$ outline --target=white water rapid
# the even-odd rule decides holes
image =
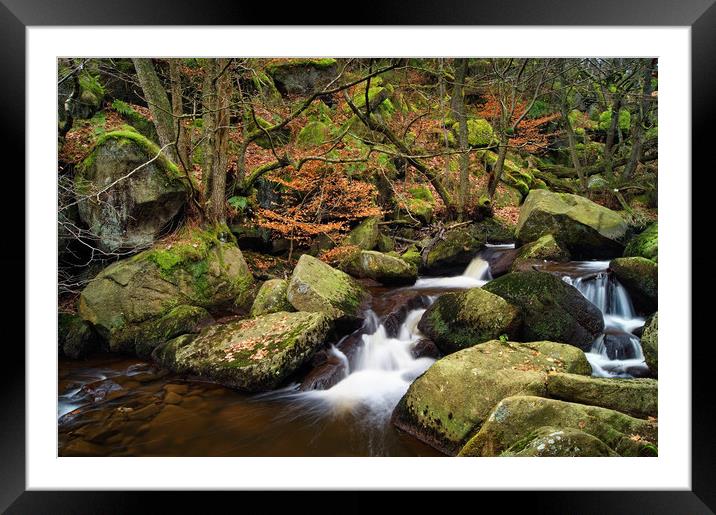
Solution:
[[[639,338],[632,333],[646,323],[643,318],[637,317],[627,291],[616,279],[607,273],[609,261],[581,262],[578,267],[588,273],[573,279],[564,275],[563,280],[574,286],[591,302],[597,306],[603,314],[605,326],[604,334],[599,336],[586,356],[593,368],[593,375],[603,377],[630,377],[645,372],[646,367]]]
[[[413,288],[434,288],[445,289],[468,288],[481,287],[492,279],[489,264],[488,262],[479,257],[475,257],[464,271],[462,275],[449,277],[418,278]]]

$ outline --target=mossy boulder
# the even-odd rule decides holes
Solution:
[[[290,127],[287,126],[269,133],[263,132],[253,141],[259,146],[263,148],[268,149],[285,146],[290,142],[292,133]],[[246,124],[249,131],[252,132],[260,128],[266,129],[274,125],[274,124],[256,115],[256,122],[251,118],[246,119]]]
[[[647,319],[644,328],[641,338],[641,344],[646,363],[650,372],[654,377],[658,377],[658,313],[655,313]]]
[[[162,231],[180,212],[187,200],[188,184],[174,163],[163,155],[158,146],[134,130],[123,130],[102,134],[88,157],[79,165],[74,184],[75,194],[78,200],[79,216],[96,238],[99,248],[108,252],[141,248],[152,244]]]
[[[478,431],[496,404],[505,397],[519,394],[546,395],[546,375],[551,370],[564,371],[581,374],[591,374],[591,368],[583,352],[568,345],[550,342],[515,343],[493,340],[451,354],[437,361],[421,376],[413,382],[393,413],[392,422],[399,428],[447,454],[455,455],[472,435]]]
[[[658,261],[658,223],[656,222],[647,227],[643,232],[633,237],[626,245],[624,252],[624,257],[634,257],[636,256]]]
[[[510,339],[517,337],[520,331],[521,319],[519,310],[500,297],[479,288],[473,288],[465,291],[443,294],[427,309],[420,320],[418,327],[443,353],[447,354],[506,335]]]
[[[413,266],[417,269],[421,266],[422,260],[420,252],[415,245],[410,245],[401,255],[401,259],[402,259]]]
[[[557,373],[548,375],[547,384],[547,392],[551,398],[612,409],[638,418],[656,417],[658,413],[658,384],[656,380],[643,378],[635,379],[587,377],[574,374]]]
[[[467,265],[474,257],[476,252],[486,243],[507,243],[513,241],[514,235],[512,229],[500,221],[493,218],[487,218],[481,221],[476,222],[464,227],[460,227],[446,232],[435,239],[423,250],[423,264],[426,271],[433,273],[439,273],[451,268],[462,265]]]
[[[609,268],[617,278],[625,287],[629,292],[636,308],[641,311],[647,313],[652,313],[657,310],[658,298],[658,265],[653,261],[649,259],[641,257],[627,257],[614,259],[609,263]]]
[[[431,191],[427,186],[418,185],[411,188],[401,201],[401,207],[407,210],[412,217],[424,224],[429,224],[432,220],[436,203]]]
[[[304,95],[313,93],[323,88],[338,76],[338,69],[337,60],[330,58],[306,58],[285,60],[272,63],[266,69],[267,74],[272,78],[277,89],[284,95]]]
[[[539,435],[541,429],[547,426],[576,429],[591,435],[606,444],[612,451],[621,456],[654,456],[657,443],[657,425],[655,421],[639,419],[610,409],[567,402],[530,395],[519,395],[505,398],[499,402],[479,430],[460,451],[459,456],[500,456],[504,451],[519,452],[520,446],[526,446]]]
[[[515,443],[507,450],[501,453],[500,457],[618,457],[619,455],[603,442],[597,438],[578,429],[570,428],[560,428],[552,426],[544,426],[530,433],[526,438]]]
[[[516,232],[517,239],[522,242],[532,242],[547,234],[552,234],[559,244],[570,252],[573,258],[605,258],[620,256],[623,252],[628,230],[626,222],[615,212],[578,195],[552,192],[540,189],[530,191],[521,209]]]
[[[193,331],[207,316],[206,311],[213,312],[230,307],[250,289],[253,279],[241,252],[233,240],[221,241],[230,234],[226,227],[204,231],[191,230],[177,241],[161,244],[130,258],[114,263],[103,270],[85,287],[80,296],[79,313],[108,342],[110,351],[145,354],[150,347],[180,334]]]
[[[503,169],[500,181],[510,187],[515,189],[523,196],[527,195],[530,190],[533,186],[534,179],[534,172],[529,169],[522,167],[510,158],[505,158],[503,165]],[[498,160],[498,154],[490,150],[482,150],[475,153],[480,160],[488,171],[493,169]]]
[[[342,245],[351,245],[363,250],[373,250],[377,245],[381,235],[379,225],[378,226],[379,219],[372,217],[364,220],[351,230],[344,240]]]
[[[152,356],[158,364],[175,372],[195,376],[233,388],[248,391],[260,391],[275,388],[311,358],[324,343],[331,328],[330,318],[323,313],[293,312],[279,312],[244,320],[209,326],[196,335],[184,335],[163,344],[155,349]]]
[[[602,333],[604,326],[603,316],[600,310],[583,296],[577,289],[551,274],[540,272],[512,272],[489,282],[482,288],[501,297],[522,311],[523,321],[520,339],[524,341],[548,340],[570,344],[589,351],[595,338]]]
[[[287,295],[288,281],[283,279],[272,279],[263,283],[257,294],[250,311],[250,315],[254,317],[266,314],[274,313],[283,311],[288,313],[295,310],[288,300]]]
[[[100,340],[90,324],[83,320],[77,315],[66,313],[58,313],[58,341],[59,347],[65,356],[75,359],[81,358],[100,348]]]
[[[311,121],[305,125],[298,134],[297,139],[297,145],[304,148],[307,148],[323,144],[330,139],[330,126],[320,121]]]
[[[299,260],[294,270],[287,289],[287,297],[292,306],[299,311],[318,312],[324,312],[339,317],[355,317],[359,315],[363,303],[369,294],[352,278],[347,274],[330,266],[311,256],[304,254]]]
[[[490,145],[494,139],[494,132],[491,126],[487,120],[471,118],[467,120],[468,140],[468,144],[472,147],[485,147]],[[455,122],[452,126],[453,134],[459,134],[459,123]]]
[[[541,237],[537,240],[522,246],[518,251],[514,262],[512,266],[512,271],[519,270],[522,262],[534,260],[541,260],[563,262],[569,261],[570,257],[569,252],[561,248],[553,236],[549,234]]]
[[[341,264],[341,269],[352,276],[360,278],[369,278],[387,285],[398,285],[413,284],[417,278],[417,268],[411,264],[398,257],[375,251],[367,251],[363,250],[355,253],[348,259]]]

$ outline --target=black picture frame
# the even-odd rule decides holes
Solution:
[[[0,396],[0,509],[12,513],[113,513],[142,512],[152,508],[149,500],[159,500],[163,512],[207,511],[207,507],[239,496],[244,507],[259,501],[253,493],[214,493],[211,501],[191,496],[186,492],[54,492],[25,491],[25,351],[20,342],[25,340],[24,326],[18,322],[25,319],[25,293],[24,275],[33,273],[25,266],[25,225],[18,213],[24,213],[26,199],[24,165],[25,107],[25,27],[45,25],[262,25],[315,24],[398,25],[679,26],[691,27],[692,113],[692,141],[693,171],[701,163],[707,166],[716,104],[716,68],[713,63],[716,47],[716,0],[604,0],[597,2],[566,0],[508,0],[470,3],[458,0],[444,0],[438,3],[416,0],[399,5],[365,4],[366,9],[319,2],[292,5],[220,0],[197,2],[186,0],[125,0],[118,2],[94,0],[0,0],[0,100],[3,156],[18,157],[14,167],[4,158],[2,214],[4,242],[14,250],[0,255],[2,265],[4,286],[11,293],[4,309],[5,331]],[[713,344],[707,340],[692,346],[692,491],[532,492],[477,492],[462,494],[450,501],[486,507],[491,500],[511,509],[522,507],[532,513],[713,513],[716,509],[716,440],[712,436],[713,421],[710,348]],[[375,493],[346,493],[334,509],[355,512],[372,509]],[[707,281],[699,281],[692,290],[692,320],[708,320],[708,303],[697,303],[696,291],[707,289]],[[427,509],[437,497],[415,491],[402,504],[403,509]],[[289,497],[272,494],[272,502],[309,506],[309,493],[295,493]],[[693,205],[707,201],[708,188],[692,188]],[[705,256],[692,256],[692,266],[706,267]],[[48,242],[48,259],[54,259],[54,246]],[[479,496],[479,505],[466,496]],[[697,332],[692,332],[692,341],[697,342]],[[692,211],[693,224],[699,221]],[[18,332],[10,337],[11,327]]]

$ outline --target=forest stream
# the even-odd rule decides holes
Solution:
[[[411,383],[434,363],[436,355],[423,347],[426,341],[416,326],[428,306],[443,293],[482,286],[493,279],[489,262],[512,250],[515,245],[498,245],[486,247],[476,255],[460,276],[421,276],[412,286],[396,288],[375,287],[362,326],[327,349],[325,361],[312,369],[306,366],[283,389],[252,395],[193,378],[187,378],[162,370],[148,360],[101,353],[79,361],[60,357],[58,383],[59,455],[68,456],[443,456],[437,450],[391,425],[391,413]],[[535,265],[542,271],[553,273],[574,286],[603,312],[605,329],[585,354],[592,367],[593,377],[640,377],[648,374],[638,335],[645,321],[636,315],[628,292],[608,271],[609,261],[573,261]]]

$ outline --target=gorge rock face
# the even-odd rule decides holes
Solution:
[[[242,254],[233,241],[224,243],[211,232],[195,231],[170,244],[161,244],[130,258],[114,263],[103,270],[85,288],[80,295],[79,313],[108,343],[111,351],[136,353],[145,356],[156,345],[180,334],[196,330],[199,324],[207,320],[210,311],[232,305],[248,292],[253,280]]]
[[[552,234],[559,245],[569,250],[573,258],[607,258],[622,255],[625,241],[627,237],[628,227],[624,220],[615,212],[578,195],[552,192],[540,189],[530,191],[521,209],[516,232],[517,239],[525,243],[534,241],[548,234]]]
[[[622,456],[654,456],[657,442],[657,422],[634,418],[610,409],[573,403],[527,395],[520,395],[506,398],[499,402],[480,429],[460,451],[459,456],[499,456],[506,452],[513,454],[520,452],[538,437],[543,436],[542,429],[547,426],[564,430],[568,428],[582,431],[601,441],[616,454]]]
[[[584,297],[577,289],[551,274],[540,272],[514,272],[490,281],[482,289],[499,296],[520,309],[523,319],[522,329],[520,339],[524,341],[547,340],[571,344],[584,350],[589,350],[595,338],[602,333],[604,326],[602,312]]]
[[[439,360],[413,382],[393,413],[393,423],[399,428],[447,454],[456,454],[471,435],[479,429],[497,403],[505,397],[519,394],[546,395],[546,377],[550,370],[564,371],[579,374],[591,374],[591,368],[582,351],[571,346],[552,342],[515,343],[511,342],[491,341],[453,353]]]
[[[186,202],[188,189],[177,168],[163,154],[154,159],[159,153],[160,148],[138,133],[128,130],[105,133],[99,139],[91,153],[81,164],[75,177],[74,187],[77,198],[80,218],[97,238],[97,243],[102,250],[110,252],[123,249],[141,248],[152,244],[162,231],[177,215]]]
[[[299,260],[294,270],[287,289],[287,297],[292,306],[298,311],[319,312],[328,313],[338,317],[355,317],[360,313],[361,307],[368,294],[356,281],[347,274],[328,265],[310,255],[304,254]]]
[[[276,388],[290,375],[311,358],[318,348],[322,346],[331,328],[330,317],[320,313],[296,312],[292,313],[280,312],[239,321],[209,326],[196,335],[183,335],[157,347],[151,355],[159,364],[176,372],[201,377],[228,387],[249,391],[260,391]]]
[[[521,318],[519,310],[500,297],[479,288],[473,288],[466,291],[441,295],[426,311],[417,326],[444,353],[449,353],[491,340],[498,339],[502,334],[512,339],[518,336],[521,324]]]

